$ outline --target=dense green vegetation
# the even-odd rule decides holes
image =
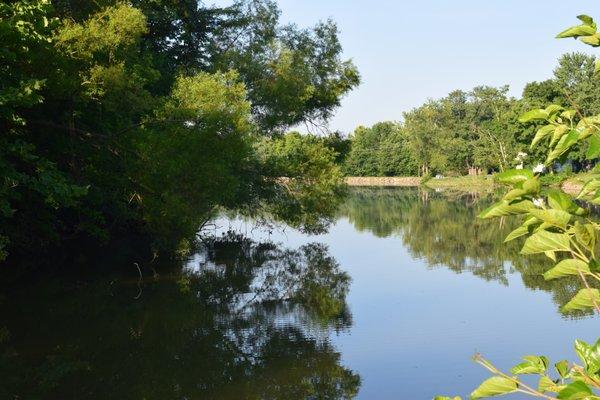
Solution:
[[[315,138],[282,135],[291,125],[326,121],[340,103],[340,98],[359,83],[359,75],[351,62],[340,60],[341,48],[333,21],[321,22],[309,30],[280,24],[277,4],[270,0],[238,0],[232,7],[220,8],[192,0],[119,2],[110,0],[74,2],[37,0],[0,3],[0,175],[0,260],[11,254],[16,258],[39,254],[73,242],[102,243],[133,233],[147,234],[155,249],[174,250],[183,239],[192,239],[201,226],[223,208],[284,219],[297,228],[321,230],[337,203],[323,200],[339,191],[341,180],[334,154]],[[278,177],[290,178],[284,184]]]
[[[522,164],[533,166],[544,161],[548,148],[547,144],[541,144],[533,149],[529,148],[536,131],[534,126],[525,126],[517,121],[519,115],[529,109],[552,103],[565,107],[578,104],[583,115],[590,116],[600,113],[600,81],[594,79],[595,57],[581,53],[563,55],[559,60],[552,79],[529,83],[525,88],[521,100],[509,96],[507,86],[497,88],[481,86],[468,91],[457,90],[442,99],[432,100],[404,114],[402,122],[382,122],[370,127],[359,127],[349,136],[350,146],[344,165],[345,172],[351,176],[410,176],[436,174],[451,176],[504,170],[521,164],[521,160],[517,160],[519,153],[526,153]],[[585,144],[569,154],[568,159],[573,169],[579,170],[591,164],[585,157]]]

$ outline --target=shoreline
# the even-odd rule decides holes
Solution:
[[[421,186],[422,178],[418,177],[346,177],[345,181],[348,186],[362,187],[375,186],[385,186],[408,187],[417,187]]]
[[[449,177],[438,179],[432,178],[425,181],[420,177],[345,177],[346,184],[351,187],[427,187],[431,189],[441,189],[467,191],[472,191],[491,190],[496,186],[491,175],[471,176]]]

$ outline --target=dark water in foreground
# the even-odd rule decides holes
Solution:
[[[572,344],[576,338],[594,342],[599,334],[597,320],[585,315],[562,315],[558,308],[578,289],[578,281],[545,282],[540,274],[549,267],[544,258],[524,259],[518,255],[519,243],[503,245],[502,240],[513,226],[511,221],[479,221],[474,217],[490,200],[473,196],[450,197],[411,189],[365,189],[353,191],[328,235],[310,237],[291,230],[267,232],[242,221],[219,220],[215,232],[218,239],[210,242],[182,267],[139,265],[145,278],[139,284],[135,268],[129,277],[114,276],[91,279],[54,280],[6,291],[0,299],[0,399],[351,399],[430,399],[437,394],[466,395],[488,375],[469,359],[477,350],[504,369],[516,364],[523,354],[545,354],[555,361],[573,357]],[[101,263],[114,263],[110,253]]]

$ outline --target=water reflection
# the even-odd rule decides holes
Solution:
[[[480,220],[476,216],[497,198],[492,194],[457,194],[451,195],[418,189],[374,188],[352,189],[345,204],[340,210],[340,215],[346,217],[358,231],[369,231],[378,237],[398,235],[413,257],[424,259],[430,268],[447,268],[458,273],[468,272],[487,281],[494,281],[508,285],[508,273],[519,272],[526,287],[551,292],[555,303],[560,306],[566,304],[580,288],[580,282],[576,278],[547,281],[541,275],[553,265],[545,256],[525,257],[519,254],[522,240],[503,243],[505,237],[520,224],[518,217],[496,220]],[[568,316],[579,316],[583,313],[575,313]]]
[[[237,235],[229,234],[207,242],[202,251],[181,270],[156,268],[154,277],[144,279],[141,285],[142,293],[137,301],[139,283],[136,277],[70,282],[56,279],[25,288],[4,288],[5,300],[0,306],[6,331],[0,344],[0,398],[87,399],[125,398],[140,399],[304,399],[310,398],[351,399],[357,395],[360,385],[360,376],[342,365],[339,354],[330,342],[330,335],[349,328],[352,319],[345,302],[350,280],[322,244],[308,244],[297,250],[284,249],[270,242],[258,243]]]

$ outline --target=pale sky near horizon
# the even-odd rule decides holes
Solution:
[[[302,27],[308,27],[320,20],[332,18],[338,25],[345,58],[352,58],[362,75],[362,84],[343,99],[342,105],[329,125],[331,129],[349,133],[359,126],[389,120],[401,120],[402,113],[420,105],[429,98],[439,98],[456,89],[468,90],[479,85],[499,86],[507,84],[511,87],[511,95],[519,97],[526,83],[550,78],[559,56],[567,52],[580,51],[600,55],[600,51],[570,39],[557,40],[553,37],[563,29],[579,23],[575,16],[584,13],[600,20],[600,1],[568,0],[444,0],[399,1],[385,0],[372,1],[344,0],[278,0],[284,23],[293,22]],[[215,4],[226,5],[233,2],[229,0],[212,0]]]

